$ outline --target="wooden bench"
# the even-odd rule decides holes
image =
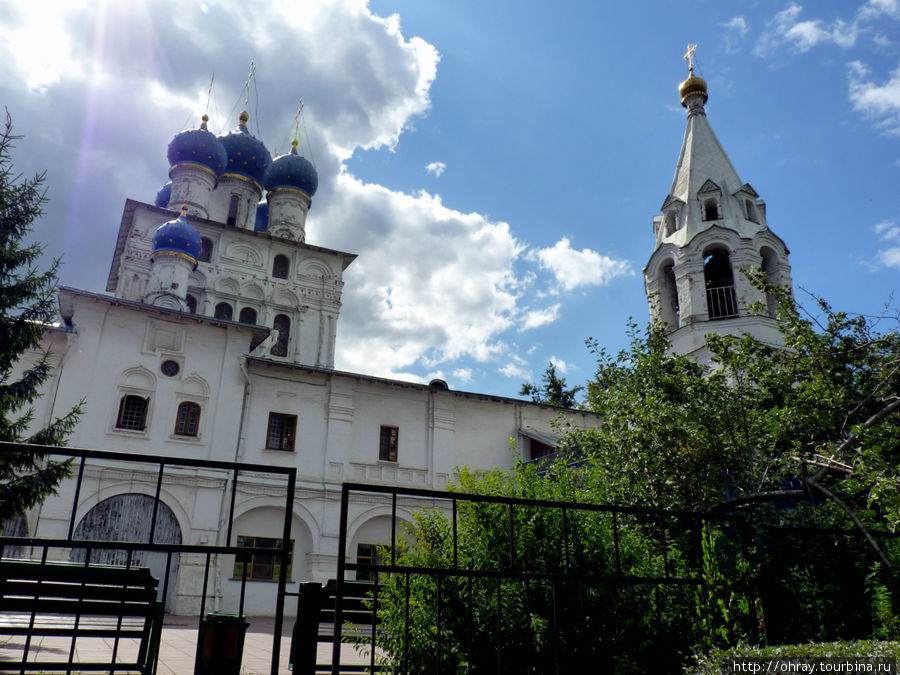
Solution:
[[[5,648],[0,660],[0,671],[73,671],[137,672],[148,675],[154,671],[162,624],[162,605],[157,598],[157,582],[148,569],[60,562],[16,561],[0,561],[0,635]],[[100,638],[106,641],[85,645],[81,652],[96,660],[76,661],[76,641],[87,638]],[[22,651],[21,660],[8,660],[9,652],[18,645]],[[137,656],[132,660],[135,639],[137,643]],[[12,643],[7,636],[24,638]],[[28,660],[30,651],[40,659]],[[48,660],[48,656],[59,656],[59,660]],[[120,640],[129,640],[128,645],[120,645]]]

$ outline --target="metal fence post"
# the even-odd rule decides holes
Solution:
[[[322,586],[317,582],[299,583],[297,617],[294,627],[291,646],[291,669],[297,675],[315,675],[316,671],[319,620],[322,598]]]

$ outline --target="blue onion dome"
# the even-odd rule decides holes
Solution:
[[[268,217],[269,209],[268,202],[264,200],[259,202],[256,213],[255,226],[255,231],[266,231],[268,227]]]
[[[297,153],[297,139],[292,141],[292,148],[289,154],[281,155],[274,160],[265,172],[264,181],[264,187],[268,190],[287,187],[300,190],[310,197],[314,195],[318,186],[318,178],[316,170],[309,161]]]
[[[172,181],[170,180],[160,188],[155,199],[154,204],[159,207],[166,208],[168,205],[171,198]]]
[[[182,213],[177,219],[165,223],[159,227],[153,235],[152,244],[152,257],[159,255],[171,255],[188,259],[191,263],[196,264],[202,245],[200,235],[187,220],[186,215],[188,207],[184,204],[181,209]]]
[[[223,171],[228,160],[228,156],[221,140],[207,129],[208,115],[203,115],[200,128],[183,131],[175,136],[168,146],[167,156],[171,168],[178,164],[189,163],[201,165],[211,170],[218,176]]]
[[[244,110],[240,115],[238,127],[224,135],[219,137],[227,153],[227,164],[224,173],[237,174],[249,178],[258,184],[262,184],[265,171],[272,162],[270,153],[262,142],[250,134],[246,124],[249,119],[249,114]]]

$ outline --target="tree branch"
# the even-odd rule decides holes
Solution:
[[[897,565],[890,561],[878,545],[865,526],[859,519],[850,507],[847,505],[831,491],[811,479],[807,479],[806,482],[811,488],[820,492],[830,499],[842,509],[851,519],[881,559],[889,568],[896,569]]]
[[[870,428],[892,413],[900,411],[900,398],[883,407],[883,408],[864,422],[864,429]],[[843,452],[853,445],[858,439],[858,434],[852,433],[835,449],[834,454],[839,454]],[[830,468],[822,468],[814,475],[809,480],[813,481],[817,483],[828,474]]]

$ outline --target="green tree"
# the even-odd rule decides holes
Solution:
[[[598,357],[598,374],[588,385],[585,406],[604,416],[604,424],[596,429],[574,433],[569,444],[591,458],[591,470],[605,474],[612,502],[725,511],[750,510],[771,516],[779,512],[758,507],[774,502],[818,503],[825,499],[828,508],[816,510],[856,524],[885,525],[894,530],[900,521],[900,471],[900,320],[896,315],[871,319],[833,310],[826,302],[816,299],[817,314],[811,316],[795,303],[789,290],[768,285],[762,275],[750,275],[755,284],[778,299],[778,322],[787,348],[781,349],[761,344],[749,337],[707,336],[715,363],[711,369],[670,353],[664,327],[652,325],[642,332],[632,325],[632,345],[614,358],[591,342]]]
[[[57,275],[59,260],[54,260],[45,272],[36,269],[44,249],[40,244],[24,244],[46,200],[43,172],[29,179],[14,173],[11,152],[18,137],[12,134],[12,119],[7,111],[4,129],[0,135],[0,441],[44,445],[62,445],[77,422],[80,405],[37,431],[31,430],[34,414],[31,405],[40,395],[40,388],[51,374],[50,354],[45,350],[31,366],[21,371],[15,366],[27,352],[41,349],[41,342],[47,326],[56,318],[55,304]],[[57,485],[69,472],[68,463],[50,463],[42,453],[26,450],[4,449],[0,454],[0,523],[30,508],[54,492]]]
[[[576,394],[583,390],[582,385],[566,388],[566,379],[558,376],[554,364],[550,362],[544,372],[540,386],[533,383],[523,383],[519,393],[523,396],[530,396],[533,402],[568,408],[573,408],[576,404]]]
[[[681,509],[736,516],[742,527],[805,524],[845,529],[852,522],[862,534],[858,542],[843,541],[851,562],[836,565],[834,540],[787,540],[737,536],[737,526],[704,533],[698,573],[696,542],[667,531],[661,564],[658,552],[661,526],[620,515],[615,531],[603,518],[573,517],[564,525],[558,511],[522,508],[510,515],[498,504],[458,506],[455,550],[450,519],[441,511],[423,511],[396,552],[398,562],[413,567],[451,568],[456,555],[461,569],[500,571],[526,564],[530,570],[553,572],[565,553],[591,573],[636,575],[658,577],[662,563],[673,574],[704,579],[696,591],[666,598],[663,585],[652,600],[639,597],[643,586],[617,598],[615,587],[599,588],[599,598],[584,590],[582,607],[547,609],[560,598],[513,581],[468,584],[464,576],[394,575],[378,599],[385,617],[379,645],[395,659],[408,652],[412,672],[452,672],[469,665],[475,673],[496,671],[496,650],[490,636],[503,635],[508,657],[540,672],[553,641],[597,667],[609,656],[602,645],[613,645],[617,651],[616,672],[645,672],[654,659],[669,659],[658,671],[676,670],[692,646],[706,648],[755,639],[761,618],[760,587],[753,579],[763,564],[776,571],[767,579],[767,598],[781,608],[781,635],[797,641],[858,637],[894,631],[896,608],[889,590],[898,543],[882,544],[871,529],[900,524],[900,320],[895,314],[873,319],[839,312],[817,299],[813,315],[795,303],[790,290],[771,287],[761,275],[750,275],[755,284],[779,301],[777,319],[787,348],[778,349],[743,338],[709,336],[712,368],[671,353],[665,326],[629,327],[630,345],[614,356],[590,340],[598,365],[582,405],[602,415],[603,423],[594,429],[570,431],[555,462],[542,467],[519,464],[512,473],[461,471],[457,490],[482,494],[562,501]],[[563,634],[550,628],[551,615],[572,622]],[[467,621],[488,638],[471,641]],[[569,550],[560,543],[564,526],[572,537]],[[643,609],[650,600],[657,609],[650,619]],[[441,606],[441,632],[436,629],[436,607]],[[411,625],[407,632],[402,621],[408,606]],[[883,566],[872,563],[878,552]]]

